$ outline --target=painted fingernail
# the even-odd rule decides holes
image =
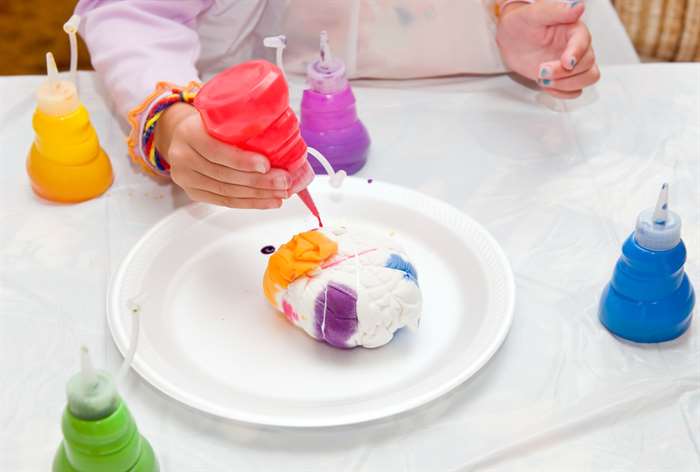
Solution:
[[[571,57],[569,60],[569,64],[572,69],[576,66],[577,62],[575,57]]]
[[[548,86],[552,84],[550,83],[553,82],[549,79],[542,79],[541,82],[544,86]]]
[[[540,77],[543,78],[549,77],[551,74],[551,68],[547,66],[545,66],[540,69]]]
[[[570,2],[570,8],[573,8],[581,2],[579,0],[575,0]]]

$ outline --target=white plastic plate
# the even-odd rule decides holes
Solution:
[[[127,351],[130,328],[129,300],[145,290],[142,301],[141,334],[133,366],[140,375],[164,393],[192,407],[225,418],[259,424],[296,427],[315,427],[349,424],[381,418],[418,407],[450,391],[478,371],[498,349],[510,328],[514,306],[514,282],[511,268],[501,248],[481,226],[457,209],[417,192],[384,183],[348,178],[339,191],[331,188],[326,178],[317,178],[310,190],[328,226],[340,222],[395,234],[415,262],[425,304],[418,331],[400,330],[390,344],[377,349],[338,350],[312,339],[294,327],[265,302],[260,284],[268,258],[259,250],[266,245],[279,246],[297,232],[314,227],[314,219],[295,197],[279,211],[241,211],[193,203],[174,212],[146,233],[126,257],[111,283],[108,305],[108,321],[114,340],[122,355]]]

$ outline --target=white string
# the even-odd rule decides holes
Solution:
[[[359,298],[360,289],[359,291],[360,283],[360,274],[361,266],[359,262],[359,257],[360,257],[356,249],[356,247],[354,251],[353,250],[354,255],[356,270],[355,278],[356,280],[356,287],[355,294],[356,292],[356,297]]]
[[[328,284],[326,284],[324,288],[324,308],[322,321],[321,326],[321,331],[322,339],[326,340],[325,339],[325,328],[327,311],[328,293]]]
[[[137,349],[140,329],[140,314],[145,296],[142,292],[140,294],[131,299],[127,302],[127,306],[131,314],[131,330],[129,342],[129,348],[125,355],[124,360],[118,371],[116,378],[116,382],[119,383],[124,379],[133,361]]]

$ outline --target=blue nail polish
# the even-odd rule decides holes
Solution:
[[[547,86],[551,84],[551,80],[549,79],[543,79],[542,81],[543,85]]]
[[[550,75],[550,71],[549,68],[546,67],[542,67],[540,71],[540,77],[547,77]]]
[[[572,69],[576,66],[576,60],[573,56],[569,61],[569,65],[570,65]]]
[[[575,0],[570,3],[570,8],[573,8],[580,3],[579,0]]]

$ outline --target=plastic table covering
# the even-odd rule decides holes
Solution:
[[[371,471],[533,470],[578,471],[687,471],[700,469],[700,327],[697,319],[680,339],[660,345],[637,345],[614,338],[598,323],[598,299],[640,209],[654,205],[661,182],[671,182],[671,208],[682,214],[689,257],[685,270],[700,289],[700,65],[633,65],[604,67],[601,81],[586,99],[566,104],[567,112],[560,114],[538,104],[538,93],[504,77],[440,81],[411,88],[355,86],[359,110],[374,139],[369,163],[360,175],[401,184],[448,201],[481,222],[503,246],[512,263],[517,283],[517,302],[513,327],[502,348],[474,378],[444,397],[417,410],[368,424],[324,429],[299,430],[256,427],[215,418],[193,410],[163,395],[131,371],[121,392],[166,471]],[[121,360],[106,325],[105,300],[110,277],[130,248],[149,227],[188,199],[166,181],[157,181],[139,172],[128,160],[122,130],[99,93],[93,74],[79,75],[81,96],[115,168],[115,183],[104,197],[78,205],[56,205],[38,199],[31,191],[23,166],[33,135],[31,120],[39,77],[0,78],[0,270],[0,471],[47,471],[60,440],[60,417],[65,404],[64,383],[78,368],[78,349],[83,342],[91,348],[96,364],[115,372]],[[297,83],[292,93],[297,107],[301,89]]]

